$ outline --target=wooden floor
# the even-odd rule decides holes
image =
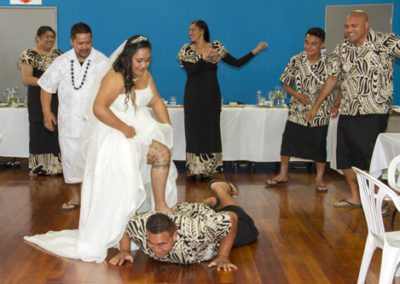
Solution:
[[[179,265],[156,263],[140,252],[135,253],[135,262],[119,267],[115,267],[105,262],[101,264],[88,263],[53,256],[30,245],[23,240],[23,236],[55,230],[78,227],[79,211],[66,213],[59,210],[61,204],[67,197],[62,177],[47,177],[31,180],[26,173],[26,163],[23,159],[21,168],[10,168],[0,169],[0,283],[252,283],[356,283],[366,237],[366,225],[362,209],[335,209],[331,202],[347,195],[347,188],[343,178],[335,172],[331,171],[327,174],[329,193],[316,193],[313,186],[313,175],[304,170],[291,171],[289,186],[277,188],[264,188],[264,182],[267,177],[273,176],[273,172],[256,167],[256,173],[249,173],[245,168],[238,173],[225,173],[226,178],[237,183],[240,188],[239,202],[254,219],[260,231],[258,242],[250,246],[232,250],[231,259],[240,269],[235,273],[220,273],[208,268],[206,263],[191,265]],[[186,181],[184,174],[180,172],[178,180],[179,201],[199,201],[209,195],[205,182]],[[367,278],[367,283],[377,283],[380,269],[381,251],[375,253]],[[109,257],[116,253],[113,248],[109,253]]]

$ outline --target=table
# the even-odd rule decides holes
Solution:
[[[381,176],[388,167],[392,159],[398,155],[400,155],[400,133],[381,133],[378,137],[375,144],[373,154],[371,160],[370,167],[369,171],[371,175],[377,178]]]
[[[336,143],[338,118],[335,119],[331,119],[328,132],[327,143],[327,160],[330,161],[330,168],[336,170],[343,175],[343,171],[337,169],[336,158]],[[392,111],[389,114],[388,124],[384,134],[390,133],[396,136],[400,131],[400,117],[399,110],[395,110],[395,108],[400,109],[399,107],[394,106]],[[372,156],[370,167],[370,172],[375,170],[378,178],[382,174],[382,170],[387,168],[389,163],[391,159],[387,162],[381,161],[381,155],[375,156],[377,157]],[[378,137],[377,140],[377,145],[381,145],[380,144]],[[382,164],[379,167],[378,164]]]
[[[0,108],[0,120],[1,124],[0,129],[0,156],[7,157],[20,157],[25,158],[29,156],[29,132],[28,115],[27,108]]]
[[[288,114],[288,108],[262,108],[250,105],[239,107],[223,107],[221,114],[221,133],[223,156],[223,161],[234,161],[273,162],[280,161],[280,155],[281,141]],[[184,116],[183,108],[170,108],[168,109],[174,130],[174,146],[172,156],[173,160],[185,160],[185,149]],[[329,128],[327,141],[328,159],[330,161],[332,145],[332,131],[337,128]],[[294,160],[301,161],[301,159],[292,159]]]
[[[229,107],[223,107],[221,115],[221,134],[223,149],[223,157],[224,161],[240,161],[265,162],[273,162],[280,161],[280,150],[282,135],[287,118],[288,112],[288,108],[262,108],[250,105],[245,106]],[[29,157],[29,131],[27,108],[0,108],[0,121],[2,121],[0,129],[0,156],[7,157]],[[182,107],[169,107],[168,109],[174,129],[174,145],[172,155],[173,160],[185,160],[185,149],[184,112]],[[328,161],[331,158],[333,133],[336,128],[330,126],[327,139]]]

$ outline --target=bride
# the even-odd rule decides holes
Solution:
[[[171,159],[172,138],[172,127],[166,107],[157,90],[151,75],[148,71],[151,59],[151,45],[147,38],[137,34],[129,39],[117,49],[111,57],[112,67],[103,78],[93,104],[93,111],[88,111],[88,125],[82,148],[83,155],[86,159],[82,190],[82,199],[79,226],[79,230],[67,230],[25,237],[26,240],[60,256],[88,261],[102,262],[107,256],[107,249],[117,245],[123,234],[130,216],[137,211],[146,211],[154,209],[166,213],[177,201],[176,179],[177,171]],[[151,107],[158,121],[153,118],[147,106]]]

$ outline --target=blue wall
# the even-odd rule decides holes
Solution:
[[[373,4],[394,4],[393,32],[400,35],[400,1],[338,0],[323,1],[313,0],[296,1],[290,0],[273,1],[257,0],[242,1],[234,0],[205,0],[201,1],[165,0],[154,0],[140,1],[130,0],[108,1],[95,1],[69,0],[65,1],[43,0],[43,6],[55,6],[58,10],[58,46],[64,51],[69,49],[69,31],[72,24],[79,21],[84,21],[92,27],[94,36],[94,47],[108,55],[125,39],[134,34],[140,33],[148,36],[153,45],[153,58],[151,69],[161,95],[166,99],[173,95],[178,97],[178,103],[182,102],[186,74],[179,66],[176,56],[181,46],[188,41],[188,28],[191,20],[202,18],[209,24],[212,39],[219,39],[235,57],[242,56],[256,46],[259,41],[264,40],[269,43],[269,48],[239,70],[222,63],[219,70],[219,79],[224,101],[237,100],[249,103],[255,103],[255,90],[261,87],[265,92],[278,85],[280,76],[290,57],[302,50],[305,31],[312,26],[325,26],[325,5]],[[397,59],[395,74],[395,103],[400,104],[400,63]],[[9,1],[0,0],[0,6],[8,6]]]

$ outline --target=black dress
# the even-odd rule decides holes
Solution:
[[[40,98],[40,86],[28,86],[28,92],[27,96],[28,100],[29,128],[29,135],[30,139],[29,144],[29,169],[30,173],[41,175],[53,175],[62,173],[61,158],[60,149],[58,139],[57,127],[54,132],[50,132],[44,127],[42,110]],[[23,52],[19,60],[19,64],[25,63],[33,67],[33,76],[39,79],[55,58],[62,54],[60,50],[53,50],[49,55],[43,55],[31,49],[28,49]],[[57,116],[58,104],[58,99],[57,95],[52,96],[51,107],[52,112]]]
[[[220,89],[217,77],[218,60],[214,60],[206,61],[202,59],[201,54],[192,49],[189,44],[185,44],[181,49],[178,55],[181,65],[185,70],[187,74],[187,79],[185,87],[184,106],[184,115],[186,146],[186,166],[188,175],[209,175],[217,172],[222,166],[222,150],[220,126],[221,98]],[[232,66],[239,67],[248,62],[254,55],[250,52],[239,60],[231,56],[220,42],[215,41],[211,43],[212,48],[216,49],[219,55],[219,59]]]

